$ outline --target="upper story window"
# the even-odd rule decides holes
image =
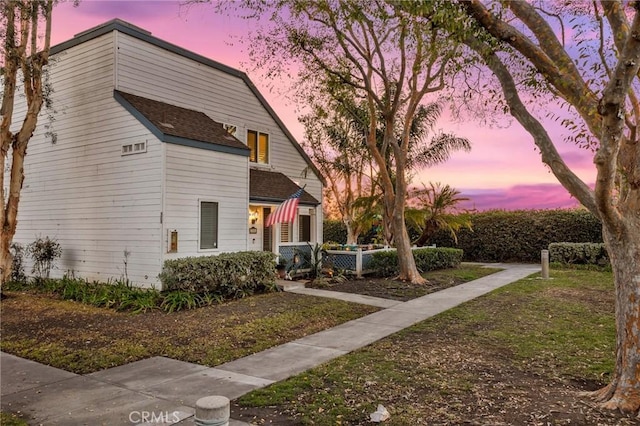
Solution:
[[[251,151],[250,154],[250,161],[254,163],[263,164],[269,164],[269,135],[267,134],[252,130],[247,130],[247,144]]]

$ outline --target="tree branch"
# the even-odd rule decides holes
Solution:
[[[574,173],[569,169],[555,147],[544,127],[526,108],[519,97],[517,87],[509,71],[497,55],[489,46],[474,39],[467,39],[465,43],[480,55],[497,78],[500,84],[511,114],[532,136],[541,153],[543,162],[548,165],[561,184],[590,211],[596,215],[600,216],[593,193],[589,187]]]

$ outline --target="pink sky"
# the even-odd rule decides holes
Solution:
[[[432,181],[451,185],[472,199],[472,204],[480,210],[496,208],[507,209],[572,207],[578,205],[542,163],[530,136],[515,122],[501,128],[487,128],[471,121],[460,123],[447,122],[444,116],[438,125],[445,130],[467,138],[472,142],[471,153],[455,153],[449,162],[423,171],[417,175],[414,184]],[[302,141],[303,131],[295,113],[296,107],[285,99],[284,95],[271,90],[261,76],[251,72],[250,61],[246,48],[238,40],[251,31],[253,22],[216,14],[210,5],[199,5],[188,8],[174,1],[133,1],[123,0],[101,1],[83,0],[77,8],[70,3],[61,3],[54,8],[52,44],[63,42],[80,32],[114,18],[119,18],[150,31],[154,36],[222,63],[246,71],[250,77],[298,141]],[[587,183],[595,182],[595,173],[591,153],[560,141],[558,149],[572,169]],[[561,140],[559,126],[548,127],[555,140]],[[508,118],[502,121],[509,124]]]

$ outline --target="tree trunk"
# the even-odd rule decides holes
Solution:
[[[411,241],[408,234],[405,219],[406,190],[407,186],[405,179],[405,170],[403,158],[396,158],[396,170],[395,193],[393,208],[392,223],[392,228],[394,232],[395,244],[397,251],[399,267],[399,274],[398,279],[416,284],[425,284],[426,280],[422,277],[417,269],[411,246]],[[397,152],[395,157],[401,157]]]
[[[352,225],[352,222],[350,218],[345,218],[344,221],[347,233],[347,239],[346,243],[349,245],[357,244],[357,242],[359,234],[357,228]]]
[[[12,268],[13,257],[10,251],[10,247],[17,228],[17,217],[21,191],[24,179],[24,160],[26,153],[26,143],[17,148],[15,143],[12,152],[12,162],[10,174],[9,192],[7,201],[5,206],[4,219],[0,234],[0,275],[1,285],[10,280]],[[36,121],[33,117],[28,115],[25,121],[31,127],[35,129]],[[32,130],[29,137],[33,132]]]
[[[395,238],[400,272],[399,273],[398,280],[408,281],[414,284],[425,284],[426,280],[422,277],[417,269],[411,247],[410,239],[405,225],[404,210],[400,210],[395,212],[393,219],[394,219]]]
[[[437,224],[432,220],[427,220],[424,225],[423,231],[418,239],[415,244],[420,247],[424,246],[435,233],[438,229]]]
[[[610,409],[619,409],[625,412],[637,412],[640,408],[640,237],[640,218],[623,219],[622,229],[619,233],[614,233],[610,224],[603,223],[603,235],[611,261],[614,276],[616,297],[615,304],[617,337],[616,360],[615,368],[609,385],[593,394],[596,399],[603,403],[603,407]]]

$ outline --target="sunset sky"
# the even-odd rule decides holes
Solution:
[[[425,170],[418,175],[414,183],[433,181],[451,185],[472,199],[472,205],[481,210],[493,208],[509,209],[570,207],[578,205],[542,163],[530,136],[516,123],[505,118],[499,128],[488,128],[470,120],[460,123],[453,122],[444,117],[438,122],[438,127],[469,139],[473,145],[471,153],[455,153],[450,161],[442,165]],[[150,31],[153,35],[166,41],[246,72],[300,143],[303,137],[302,126],[298,123],[295,106],[285,99],[285,95],[269,89],[269,85],[257,74],[252,72],[247,47],[238,40],[251,31],[253,22],[216,14],[211,5],[198,5],[187,8],[174,1],[101,1],[83,0],[77,8],[70,3],[62,3],[54,8],[52,44],[63,42],[80,32],[114,18],[119,18]],[[595,168],[592,162],[592,153],[560,141],[558,149],[567,163],[588,185],[595,181]],[[550,127],[555,140],[561,141],[562,128]]]

